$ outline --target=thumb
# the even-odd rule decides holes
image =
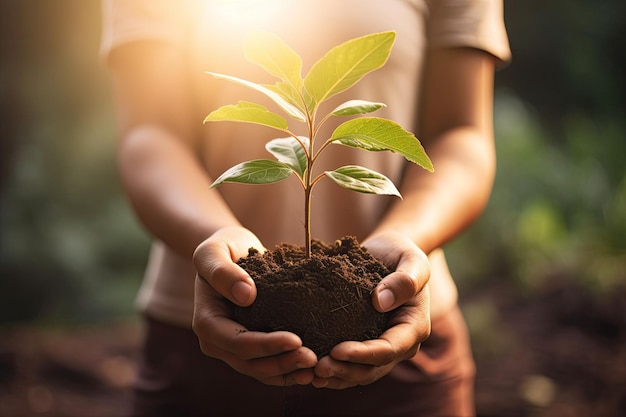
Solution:
[[[209,239],[201,244],[194,253],[193,260],[195,266],[199,277],[212,287],[215,291],[235,304],[242,306],[248,306],[253,303],[256,297],[256,287],[252,279],[247,272],[242,269],[232,258],[230,248],[222,241],[212,241]]]

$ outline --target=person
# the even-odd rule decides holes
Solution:
[[[467,331],[457,303],[458,294],[441,248],[478,218],[490,196],[495,170],[492,99],[494,70],[511,57],[503,19],[502,0],[301,0],[297,1],[273,0],[103,0],[102,56],[110,70],[119,124],[119,167],[122,183],[136,214],[155,239],[137,302],[145,318],[146,332],[133,399],[133,416],[474,416],[473,383],[475,371]],[[303,243],[301,188],[291,179],[263,187],[232,184],[209,190],[212,179],[239,162],[264,157],[263,145],[275,135],[273,130],[243,123],[201,123],[207,114],[222,105],[244,100],[270,105],[258,93],[207,75],[206,71],[228,74],[257,82],[273,82],[266,73],[243,59],[242,40],[255,29],[274,32],[303,57],[303,72],[332,47],[355,37],[393,29],[398,36],[387,64],[329,102],[329,108],[352,97],[388,104],[375,115],[395,120],[420,138],[436,169],[433,175],[392,153],[374,153],[338,146],[325,154],[318,169],[333,169],[344,164],[359,164],[383,173],[398,185],[404,199],[354,193],[325,180],[316,186],[312,210],[312,235],[330,243],[345,235],[355,236],[374,255],[394,269],[371,294],[374,308],[392,312],[389,328],[377,339],[364,342],[347,341],[336,346],[328,355],[318,359],[294,333],[245,331],[227,315],[225,298],[243,307],[255,302],[255,282],[234,262],[254,247],[263,250],[283,242]],[[319,135],[328,137],[335,125],[328,122]]]

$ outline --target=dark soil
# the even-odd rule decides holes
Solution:
[[[86,326],[69,326],[62,328],[46,328],[24,325],[13,328],[0,327],[0,416],[5,417],[120,417],[129,415],[130,387],[135,377],[137,352],[141,343],[141,329],[137,321]]]
[[[371,295],[378,282],[391,272],[383,263],[373,257],[352,237],[345,237],[330,245],[315,239],[312,244],[311,257],[307,258],[303,247],[284,243],[262,254],[251,248],[249,255],[238,262],[254,279],[258,292],[256,301],[249,307],[244,308],[232,305],[234,319],[251,330],[268,332],[281,330],[293,332],[301,337],[303,344],[311,349],[320,357],[329,353],[332,347],[343,341],[352,340],[360,341],[378,338],[386,328],[387,314],[377,312],[372,306]]]

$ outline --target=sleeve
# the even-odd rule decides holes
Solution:
[[[102,31],[100,47],[100,54],[103,60],[107,59],[110,53],[119,46],[132,42],[149,40],[177,44],[184,42],[185,32],[185,2],[181,0],[174,1],[170,0],[102,0]]]
[[[503,0],[426,0],[429,7],[429,24],[427,33],[431,47],[470,47],[483,50],[495,56],[501,65],[508,63],[511,59],[511,53],[504,22],[503,9]]]

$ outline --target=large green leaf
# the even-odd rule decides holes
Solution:
[[[287,164],[302,178],[307,168],[307,158],[305,150],[302,145],[308,146],[309,140],[307,137],[299,137],[302,144],[292,137],[288,137],[286,138],[280,138],[272,140],[266,144],[266,149],[277,158],[279,162]]]
[[[350,100],[340,105],[334,109],[331,113],[336,116],[349,116],[353,115],[370,113],[375,111],[381,108],[387,106],[383,103],[366,101],[364,100]]]
[[[248,60],[264,69],[269,73],[289,84],[297,91],[301,91],[303,83],[302,74],[302,60],[300,56],[284,42],[281,38],[274,34],[267,32],[253,32],[246,40],[244,44],[244,55]]]
[[[393,195],[401,197],[399,192],[391,180],[382,174],[363,167],[351,165],[342,167],[332,171],[326,171],[325,174],[339,185],[347,189],[363,193],[376,194]]]
[[[333,133],[330,140],[335,143],[371,151],[390,151],[398,153],[402,155],[408,160],[421,166],[429,171],[434,171],[432,163],[418,139],[411,133],[402,128],[399,124],[388,119],[363,117],[350,120],[340,125]]]
[[[286,130],[288,127],[287,121],[279,115],[269,111],[268,109],[261,105],[243,101],[241,101],[235,105],[227,105],[219,108],[211,113],[204,119],[204,123],[214,121],[237,121],[257,124],[282,130]]]
[[[279,106],[290,116],[295,119],[301,121],[306,121],[306,117],[302,111],[276,92],[262,85],[236,77],[212,72],[206,72],[209,74],[215,77],[215,78],[227,80],[250,88],[264,94],[275,102]]]
[[[312,101],[312,106],[316,106],[332,96],[350,88],[368,73],[383,66],[389,57],[395,37],[395,32],[382,32],[361,37],[348,41],[332,49],[318,61],[313,66],[304,81],[305,88]]]
[[[269,160],[254,160],[241,163],[230,168],[221,175],[211,184],[210,188],[214,188],[225,182],[231,182],[249,184],[269,184],[281,181],[289,177],[293,171],[289,165],[277,161]]]

